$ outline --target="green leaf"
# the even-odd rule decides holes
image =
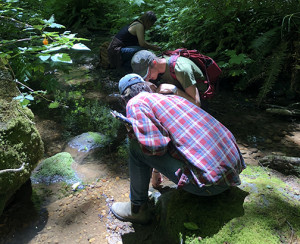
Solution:
[[[55,62],[71,63],[72,63],[72,61],[69,55],[65,53],[58,53],[56,54],[52,56],[51,55],[51,60]]]
[[[68,46],[66,45],[59,45],[61,46],[52,47],[46,50],[42,51],[43,53],[47,53],[56,51],[60,50],[64,48],[68,48]]]
[[[20,102],[23,101],[24,97],[23,95],[19,95],[19,96],[12,98],[15,100],[19,100]]]
[[[52,55],[46,54],[39,54],[38,57],[43,61],[44,61],[48,60],[51,56]]]
[[[48,27],[55,28],[64,28],[66,27],[60,24],[54,23],[53,23]]]
[[[24,107],[25,107],[31,102],[27,99],[23,99],[25,100],[20,101],[20,104]]]
[[[86,50],[91,51],[91,49],[86,46],[85,45],[81,43],[76,43],[78,44],[74,44],[72,47],[72,49],[79,50]]]
[[[33,25],[34,28],[38,30],[41,30],[45,27],[42,25]]]
[[[51,105],[50,103],[48,107],[51,109],[53,109],[59,107],[60,104],[56,101],[54,102],[51,103]]]
[[[185,224],[184,222],[184,227],[189,230],[198,230],[199,228],[196,223],[192,222],[186,222]]]
[[[53,15],[48,19],[50,20],[44,20],[43,19],[44,23],[50,24],[54,23],[55,19],[54,20],[54,15]]]
[[[229,61],[230,64],[240,64],[244,62],[246,55],[242,54],[239,54],[239,55],[231,57],[231,59]]]
[[[33,101],[34,99],[34,97],[33,96],[29,94],[30,95],[26,95],[25,98],[25,99]]]
[[[140,7],[142,5],[140,4],[146,3],[142,0],[131,0],[131,3],[136,5]]]
[[[62,36],[65,37],[68,39],[74,39],[76,36],[76,34],[69,34],[66,32],[64,33],[67,33]]]

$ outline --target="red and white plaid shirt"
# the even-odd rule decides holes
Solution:
[[[169,151],[173,157],[180,159],[186,163],[184,168],[177,171],[177,175],[179,179],[178,187],[182,186],[187,183],[189,176],[198,187],[213,185],[225,185],[234,186],[240,184],[239,173],[246,167],[233,135],[228,129],[208,113],[181,97],[173,95],[165,95],[154,93],[143,92],[129,100],[126,108],[127,118],[131,122],[133,129],[135,135],[141,145],[144,152],[151,155],[162,155]]]

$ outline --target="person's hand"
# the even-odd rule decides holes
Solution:
[[[157,51],[161,50],[161,47],[160,47],[156,45],[153,46],[153,51]]]
[[[166,94],[174,94],[175,89],[176,91],[176,86],[172,84],[169,84],[166,83],[162,84],[158,87],[156,91],[157,93]]]
[[[163,181],[163,179],[161,173],[154,169],[153,168],[151,181],[153,188],[155,188],[156,189],[160,187],[160,186]]]
[[[151,82],[147,81],[146,82],[146,83],[150,88],[152,91],[153,92],[155,93],[157,89],[157,86]]]

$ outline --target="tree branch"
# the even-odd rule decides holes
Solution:
[[[30,124],[36,124],[32,121],[31,121],[25,113],[18,109],[17,109],[21,114],[22,112],[22,115],[26,117],[28,120]]]
[[[26,27],[34,27],[26,23],[24,23],[13,18],[5,16],[0,16],[0,18],[9,20],[13,22],[15,22],[21,24]]]
[[[24,170],[25,166],[25,165],[24,161],[22,165],[20,168],[16,169],[10,169],[0,170],[0,174],[11,172],[15,172],[13,173],[18,172],[19,172],[23,170]]]

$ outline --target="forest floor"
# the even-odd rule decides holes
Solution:
[[[94,243],[99,244],[111,244],[156,243],[151,238],[151,234],[157,226],[155,221],[149,225],[143,226],[117,220],[110,211],[111,204],[115,201],[129,201],[129,183],[128,168],[126,162],[116,161],[114,154],[103,156],[99,158],[93,153],[83,155],[71,149],[62,138],[62,127],[53,119],[49,118],[45,119],[36,115],[35,122],[45,144],[45,158],[64,151],[71,153],[75,161],[74,170],[87,182],[83,189],[73,191],[70,185],[58,182],[50,185],[32,184],[33,196],[40,200],[40,207],[37,211],[35,201],[17,201],[11,204],[10,208],[6,209],[0,219],[0,244],[42,244],[47,243],[52,244]],[[254,102],[232,92],[221,91],[210,103],[209,112],[234,133],[246,164],[251,165],[258,165],[260,159],[267,155],[284,155],[296,157],[300,157],[300,120],[296,118],[275,116],[253,106]],[[284,181],[288,181],[291,186],[300,191],[299,178],[278,174]],[[103,97],[100,91],[89,91],[96,97]],[[168,179],[164,178],[163,186],[170,186]],[[110,73],[102,72],[103,78],[107,77]],[[164,239],[161,243],[169,243]]]

